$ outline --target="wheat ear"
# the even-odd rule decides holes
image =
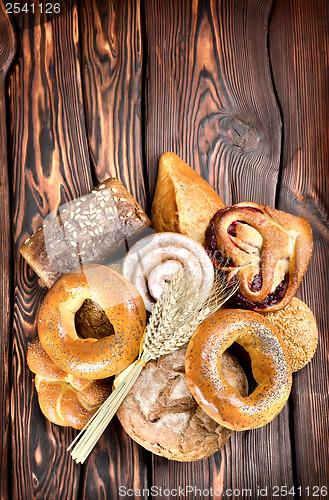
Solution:
[[[177,349],[188,341],[202,321],[222,306],[235,292],[237,288],[227,289],[225,278],[222,274],[216,274],[211,292],[206,294],[195,293],[193,285],[195,276],[187,276],[181,271],[170,283],[157,302],[152,312],[142,340],[138,359],[122,372],[115,382],[115,389],[69,446],[68,451],[72,449],[71,456],[78,463],[84,463],[100,437],[137,379],[146,363],[152,359],[156,359]]]

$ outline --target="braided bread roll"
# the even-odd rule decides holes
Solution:
[[[124,259],[123,268],[123,275],[127,279],[136,287],[144,300],[145,308],[150,312],[153,308],[155,303],[159,298],[166,286],[180,270],[184,270],[189,276],[194,275],[195,279],[195,291],[202,293],[209,293],[213,284],[214,276],[213,266],[210,259],[202,246],[189,238],[180,234],[167,232],[153,234],[142,239],[133,246]]]
[[[62,426],[69,426],[79,430],[84,427],[99,407],[107,398],[110,395],[112,386],[109,379],[95,380],[89,380],[76,377],[67,373],[55,364],[45,352],[38,338],[29,345],[27,356],[27,363],[30,369],[35,375],[35,387],[38,394],[38,399],[41,410],[48,420],[56,424]]]
[[[206,249],[214,264],[227,273],[228,282],[233,285],[237,280],[240,288],[231,301],[235,307],[253,309],[259,312],[280,310],[291,301],[305,273],[312,254],[313,243],[311,226],[306,219],[290,214],[257,203],[250,202],[233,205],[217,212],[211,221],[206,232]]]

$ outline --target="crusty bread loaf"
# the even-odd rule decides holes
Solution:
[[[161,156],[159,160],[157,181],[152,208],[151,217],[153,227],[156,232],[177,232],[185,235],[203,245],[204,244],[205,232],[210,220],[217,211],[225,207],[224,202],[205,180],[186,164],[183,160],[173,153],[167,152]]]
[[[111,392],[111,383],[109,379],[97,380],[88,380],[76,377],[69,374],[64,371],[51,360],[44,350],[38,338],[30,344],[28,349],[27,360],[28,365],[31,371],[36,374],[35,379],[35,387],[37,391],[40,408],[46,417],[52,422],[58,425],[65,426],[70,426],[77,429],[82,429],[93,415],[98,408],[107,398]]]
[[[184,347],[147,364],[119,409],[117,415],[126,432],[138,443],[148,450],[172,460],[185,461],[193,461],[205,458],[216,452],[224,445],[231,435],[231,431],[219,425],[200,408],[193,397],[188,387],[185,374],[185,361],[186,345]],[[243,395],[247,395],[248,387],[246,376],[237,361],[232,355],[225,353],[222,359],[221,367],[223,375],[234,388]]]
[[[96,187],[89,193],[75,200],[62,209],[55,218],[44,221],[43,227],[38,230],[33,236],[25,241],[20,250],[22,254],[47,287],[51,287],[58,277],[67,272],[84,264],[91,263],[103,263],[121,247],[126,250],[127,240],[145,227],[150,225],[150,220],[142,209],[125,188],[121,182],[114,178],[110,178]]]

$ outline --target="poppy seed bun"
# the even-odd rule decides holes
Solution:
[[[293,372],[297,371],[304,367],[312,358],[317,348],[318,336],[316,321],[312,312],[304,302],[294,297],[288,305],[279,311],[266,313],[264,314],[276,329],[280,335],[287,348],[290,360],[291,366]]]
[[[199,407],[192,395],[188,387],[185,374],[185,361],[186,345],[180,349],[147,364],[116,414],[128,435],[138,443],[148,450],[158,455],[177,461],[194,461],[206,458],[219,450],[227,442],[232,432],[218,424]],[[246,377],[235,357],[225,352],[222,361],[222,374],[232,386],[242,394],[247,395],[248,385]]]

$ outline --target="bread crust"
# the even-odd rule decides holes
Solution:
[[[228,281],[232,284],[234,280],[239,282],[239,290],[231,300],[231,304],[237,307],[249,308],[259,312],[272,311],[281,309],[288,304],[293,297],[305,273],[312,254],[313,242],[311,227],[307,220],[301,217],[283,212],[264,205],[252,202],[243,202],[224,209],[214,216],[206,231],[206,248],[215,265],[227,273]]]
[[[126,432],[138,443],[149,451],[172,460],[183,461],[193,461],[205,458],[219,450],[227,442],[232,432],[218,424],[203,411],[197,404],[188,387],[185,374],[185,360],[186,346],[183,347],[155,361],[150,361],[143,370],[130,392],[118,410],[117,415]],[[246,395],[248,390],[248,385],[246,377],[235,357],[227,353],[224,357],[223,366],[223,374],[236,390]]]
[[[185,366],[188,385],[193,395],[202,408],[217,422],[233,430],[246,430],[261,427],[270,422],[281,411],[289,396],[292,383],[292,374],[290,364],[283,341],[269,321],[261,315],[252,311],[221,309],[210,316],[197,328],[190,341],[187,349]],[[218,368],[221,364],[224,353],[235,341],[247,351],[251,359],[253,375],[258,386],[248,397],[240,396],[226,381]]]
[[[73,201],[54,218],[44,221],[43,226],[31,237],[26,240],[19,251],[49,289],[59,277],[82,264],[93,263],[102,263],[121,247],[125,250],[126,241],[138,232],[152,223],[140,206],[128,192],[120,181],[114,178],[110,178],[100,184],[89,193]]]
[[[151,218],[153,227],[156,232],[177,232],[185,235],[203,245],[204,243],[205,232],[210,220],[218,210],[226,206],[219,196],[201,176],[191,168],[178,156],[171,152],[167,152],[160,157],[158,167],[158,176],[151,213]]]
[[[279,311],[264,313],[264,315],[276,329],[281,337],[286,347],[290,360],[291,367],[293,372],[298,371],[311,361],[316,351],[318,342],[318,331],[316,321],[312,312],[306,304],[298,298],[294,297],[289,304]]]
[[[38,314],[38,333],[42,346],[53,361],[65,371],[79,377],[93,379],[106,378],[120,372],[133,362],[138,353],[146,322],[146,313],[142,297],[133,285],[121,275],[105,266],[89,264],[64,275],[58,279],[46,295],[40,307]],[[113,325],[114,333],[100,339],[78,337],[75,327],[75,314],[81,306],[85,299],[90,299],[97,303],[104,311],[109,321]]]
[[[111,382],[109,379],[97,380],[89,380],[76,377],[69,374],[63,370],[52,361],[43,348],[38,337],[29,345],[27,356],[27,363],[31,371],[36,375],[35,380],[35,387],[38,394],[38,399],[40,407],[44,415],[52,422],[58,425],[65,426],[70,426],[76,429],[82,429],[100,406],[107,398],[111,392]]]

